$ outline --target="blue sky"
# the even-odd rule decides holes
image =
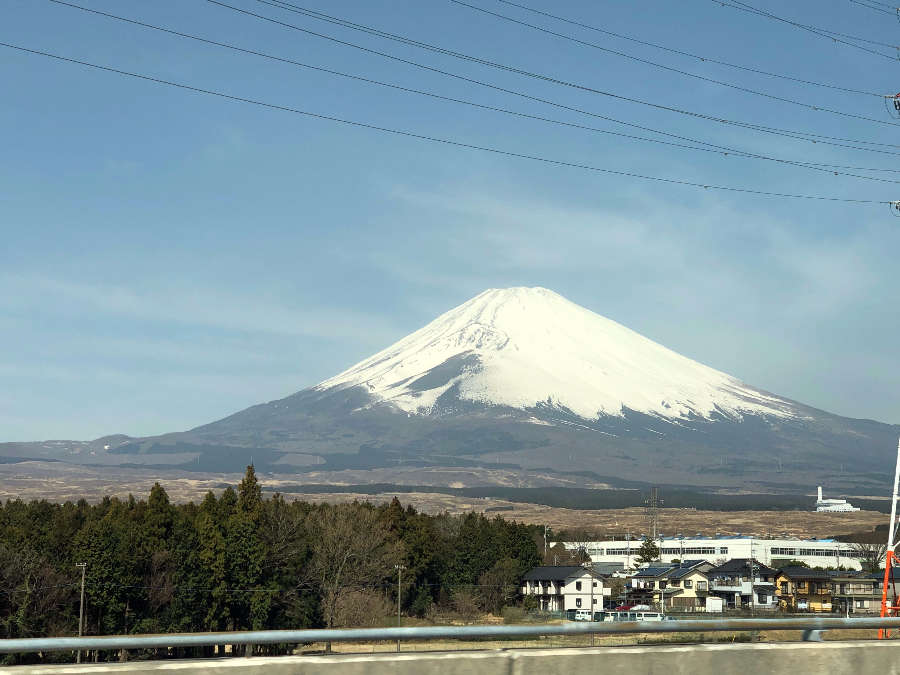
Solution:
[[[900,423],[900,360],[897,355],[900,223],[885,206],[758,196],[640,180],[448,146],[213,97],[0,47],[0,441],[152,434],[186,429],[310,386],[369,355],[489,287],[545,286],[688,356],[767,390],[840,414]],[[0,42],[231,95],[412,133],[568,162],[697,183],[795,194],[881,201],[900,199],[900,186],[766,161],[711,154],[554,125],[373,85],[188,40],[41,0],[0,0]],[[472,56],[636,99],[733,120],[873,143],[899,142],[881,99],[777,79],[683,57],[538,16],[495,0],[471,0],[471,4],[641,58],[782,98],[871,118],[877,123],[804,108],[656,68],[498,19],[450,1],[292,0],[294,4]],[[896,62],[787,25],[704,0],[626,2],[619,0],[520,0],[522,4],[640,39],[730,63],[877,94],[900,90]],[[153,3],[76,0],[75,4],[270,55],[440,95],[621,133],[660,136],[451,78],[258,19],[203,0],[157,0]],[[765,156],[854,167],[894,169],[897,156],[800,141],[678,114],[518,75],[351,30],[252,0],[229,0],[227,4],[417,63],[621,121]],[[900,43],[897,18],[844,0],[755,1],[759,7],[797,21],[888,44]],[[900,173],[848,171],[898,181]]]

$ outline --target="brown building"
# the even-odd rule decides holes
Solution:
[[[778,570],[775,575],[775,591],[778,598],[780,608],[788,610],[814,612],[832,612],[832,576],[827,570],[818,570],[802,567],[785,567]]]

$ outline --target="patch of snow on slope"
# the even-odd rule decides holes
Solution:
[[[714,412],[738,419],[744,412],[786,417],[795,415],[789,402],[749,386],[736,379],[680,355],[620,325],[543,288],[491,289],[449,312],[395,344],[321,384],[316,389],[364,385],[372,394],[406,412],[428,415],[438,397],[457,383],[461,400],[526,409],[541,405],[568,410],[585,419],[621,415],[625,408],[673,420],[695,415],[709,419]]]

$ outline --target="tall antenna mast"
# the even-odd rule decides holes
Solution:
[[[650,536],[655,543],[659,538],[659,506],[662,502],[658,498],[658,487],[651,487],[651,495],[649,499],[644,502],[647,504],[647,515],[649,522],[649,532]]]
[[[898,450],[893,489],[890,522],[888,532],[887,550],[885,560],[885,571],[882,596],[881,616],[898,616],[899,609],[898,604],[898,598],[893,577],[893,568],[895,564],[900,565],[900,561],[895,554],[896,539],[898,491],[900,487],[900,443],[898,443]],[[879,639],[892,637],[890,629],[879,629]],[[890,604],[888,604],[888,587],[890,583],[891,589]]]

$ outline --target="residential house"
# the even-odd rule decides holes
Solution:
[[[676,567],[667,577],[668,587],[671,593],[667,598],[672,611],[704,611],[709,590],[708,570],[713,567],[710,563],[703,561],[688,561]]]
[[[611,591],[605,580],[604,576],[583,566],[538,566],[523,576],[519,592],[525,596],[534,596],[537,600],[539,609],[543,611],[553,611],[560,612],[577,609],[589,610],[592,606],[596,612],[602,610],[604,605],[604,597],[608,597]]]
[[[883,573],[872,574],[855,571],[831,572],[832,611],[844,615],[856,614],[860,615],[869,614],[876,615],[880,613],[883,577]]]
[[[735,558],[709,570],[707,574],[710,583],[709,590],[710,595],[722,598],[724,607],[731,609],[747,608],[765,610],[777,609],[779,603],[774,583],[776,571],[752,558]]]
[[[656,605],[668,587],[667,576],[674,568],[672,564],[655,565],[651,563],[650,566],[637,570],[626,585],[626,592],[629,603],[640,605]]]
[[[631,577],[631,581],[626,586],[629,602],[636,604],[658,605],[663,604],[667,608],[675,607],[687,609],[693,609],[705,606],[705,601],[708,583],[704,572],[713,566],[705,561],[685,561],[684,563],[658,564],[640,569]]]
[[[830,612],[832,608],[832,576],[827,570],[818,570],[802,567],[785,567],[778,570],[775,574],[775,585],[780,607],[787,610],[817,612]]]

